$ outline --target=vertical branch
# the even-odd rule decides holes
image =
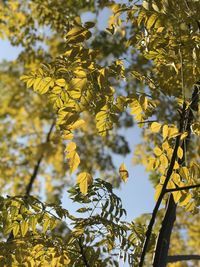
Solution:
[[[44,157],[44,151],[39,158],[35,166],[32,174],[30,178],[30,180],[26,188],[26,195],[29,195],[31,190],[32,190],[33,184],[36,178],[39,171],[40,166],[42,161]],[[53,130],[55,124],[54,120],[53,122],[46,137],[45,143],[49,143],[51,134]]]

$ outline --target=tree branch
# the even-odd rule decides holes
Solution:
[[[170,194],[166,211],[158,237],[155,252],[154,254],[153,267],[166,267],[167,263],[167,258],[169,249],[170,239],[174,223],[176,219],[176,209],[177,205],[175,202],[172,194]],[[192,96],[191,103],[189,109],[185,109],[185,115],[186,116],[182,117],[182,123],[181,121],[179,122],[183,124],[183,130],[188,132],[188,135],[185,142],[183,141],[181,146],[183,150],[183,158],[178,160],[179,165],[184,166],[185,166],[186,162],[186,153],[189,146],[191,132],[191,128],[190,127],[194,118],[194,116],[192,110],[198,110],[198,95],[199,91],[198,86],[194,85],[194,90]],[[165,191],[167,192],[167,188]]]
[[[167,258],[167,262],[170,263],[176,262],[179,261],[183,261],[196,260],[200,260],[200,255],[171,255],[173,256],[168,256]]]
[[[26,188],[26,195],[29,195],[31,190],[32,190],[32,187],[34,182],[36,178],[42,161],[44,157],[44,151],[39,158],[35,166],[32,174],[30,178],[30,180]],[[46,137],[45,143],[49,143],[51,134],[55,125],[55,124],[54,120],[53,122]]]
[[[139,267],[142,267],[144,263],[145,257],[149,243],[155,221],[157,214],[158,211],[164,196],[166,192],[166,188],[170,178],[173,171],[175,162],[177,157],[177,153],[180,141],[180,136],[182,135],[178,135],[176,138],[175,146],[173,152],[171,160],[163,186],[160,194],[153,211],[152,216],[149,223],[146,233],[146,237],[143,248],[142,253],[140,259]],[[186,107],[185,102],[182,109],[179,131],[180,134],[183,130],[184,126],[184,122],[186,111]]]
[[[85,254],[82,243],[81,238],[79,238],[78,243],[80,248],[80,252],[82,256],[83,261],[86,267],[90,267],[90,266],[85,255]]]
[[[185,190],[189,190],[195,188],[199,188],[200,186],[200,184],[195,184],[197,185],[192,185],[181,187],[174,188],[168,189],[166,189],[166,193],[171,192],[173,192]]]

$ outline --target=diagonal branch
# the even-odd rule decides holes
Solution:
[[[155,221],[158,211],[164,196],[166,192],[167,185],[169,181],[174,168],[175,162],[177,157],[177,153],[179,146],[181,135],[178,135],[176,138],[175,145],[172,156],[171,160],[167,173],[166,178],[164,183],[160,194],[153,211],[152,216],[149,223],[146,233],[146,237],[143,248],[142,253],[140,259],[139,267],[142,267],[144,263],[145,257],[149,243],[151,237],[152,231]],[[182,109],[182,110],[180,122],[179,133],[181,133],[182,132],[184,127],[184,123],[186,112],[186,107],[185,102]]]
[[[35,166],[32,174],[30,178],[30,180],[26,188],[26,195],[29,195],[32,189],[33,184],[36,178],[39,171],[40,166],[42,161],[44,157],[44,151],[39,158]],[[45,143],[49,143],[51,134],[55,125],[55,124],[54,120],[50,128],[46,137]]]
[[[176,206],[177,206],[175,202],[172,194],[171,193],[168,199],[168,203],[165,214],[157,240],[156,249],[154,255],[153,266],[156,267],[166,267],[167,263],[167,259],[171,235],[174,223],[176,219]],[[184,150],[183,158],[178,160],[179,165],[185,166],[186,162],[186,153],[188,149],[189,145],[191,132],[191,128],[190,127],[194,118],[194,116],[192,110],[198,110],[198,104],[199,96],[198,98],[199,90],[198,85],[194,85],[194,90],[192,96],[191,103],[189,109],[186,110],[184,119],[182,123],[183,123],[184,130],[188,133],[185,144],[183,141],[181,148],[182,146],[183,152]],[[167,192],[167,189],[164,191]]]
[[[200,186],[200,184],[195,184],[197,185],[192,185],[181,187],[174,188],[168,189],[166,189],[166,193],[179,191],[188,190],[195,188],[199,188]]]

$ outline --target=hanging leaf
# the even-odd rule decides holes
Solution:
[[[76,144],[74,142],[70,142],[67,146],[65,151],[66,153],[66,157],[68,160],[69,165],[70,169],[70,173],[72,174],[78,167],[80,163],[80,158],[77,152],[76,151]]]
[[[87,194],[88,188],[88,186],[92,184],[93,180],[92,176],[88,173],[87,172],[84,172],[80,173],[77,177],[77,184],[79,184],[80,190],[83,194]]]
[[[127,170],[126,165],[123,163],[122,163],[119,168],[119,170],[120,178],[125,182],[127,182],[129,175],[128,171]]]

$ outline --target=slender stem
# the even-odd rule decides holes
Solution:
[[[148,123],[157,122],[157,120],[156,120],[150,120],[146,121],[142,121],[136,123],[138,124]]]

